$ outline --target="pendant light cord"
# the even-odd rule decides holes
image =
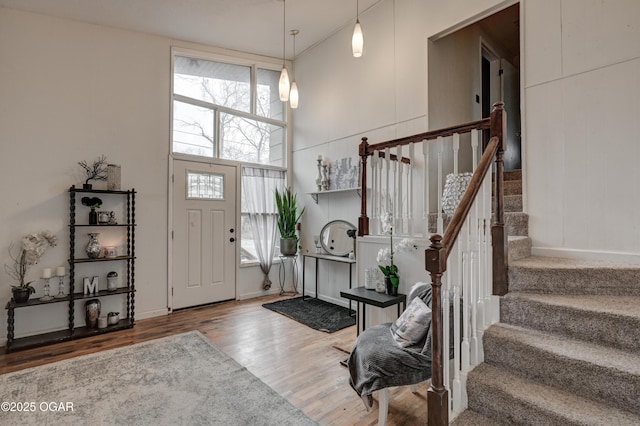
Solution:
[[[285,67],[285,63],[286,61],[285,57],[286,53],[286,0],[283,0],[283,68]]]

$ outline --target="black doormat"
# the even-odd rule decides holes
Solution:
[[[354,311],[316,298],[305,298],[299,297],[297,298],[287,299],[262,305],[263,307],[279,313],[308,326],[315,329],[326,332],[331,333],[355,324]]]

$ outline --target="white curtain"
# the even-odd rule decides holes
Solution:
[[[248,213],[257,256],[264,276],[263,288],[267,290],[272,286],[268,275],[271,268],[275,247],[277,232],[277,210],[275,200],[275,193],[276,187],[281,193],[285,186],[286,171],[246,166],[242,166],[242,187],[243,191],[242,204],[242,211]]]

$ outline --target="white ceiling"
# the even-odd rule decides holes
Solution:
[[[283,56],[283,0],[0,0],[0,7],[24,10],[59,17],[131,30],[278,58]],[[288,32],[292,29],[299,29],[300,33],[296,38],[296,55],[323,40],[345,26],[351,26],[355,23],[356,0],[286,0],[286,28],[287,58],[291,59],[293,54],[292,37]],[[383,0],[359,0],[360,13]]]

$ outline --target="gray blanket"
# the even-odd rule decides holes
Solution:
[[[360,334],[351,352],[348,362],[348,366],[350,374],[350,384],[359,396],[369,395],[373,392],[388,387],[416,384],[429,379],[431,375],[431,327],[423,340],[412,347],[403,348],[394,340],[390,331],[390,323],[385,323],[367,329]],[[431,286],[426,284],[414,287],[408,298],[407,307],[415,297],[420,297],[431,308]]]

